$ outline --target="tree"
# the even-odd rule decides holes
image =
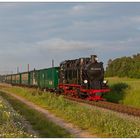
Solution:
[[[127,77],[136,78],[140,78],[140,55],[139,53],[135,55],[132,56],[134,57],[125,57],[117,58],[113,60],[109,59],[108,61],[108,65],[107,66],[105,75],[108,76],[112,76]]]

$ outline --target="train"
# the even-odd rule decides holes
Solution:
[[[95,55],[91,55],[90,57],[86,57],[70,60],[66,60],[60,63],[61,64],[57,67],[51,66],[53,67],[43,69],[35,70],[14,74],[4,75],[3,78],[3,82],[14,85],[25,86],[38,88],[42,90],[54,92],[58,94],[62,94],[67,96],[71,96],[76,98],[80,98],[85,100],[96,101],[104,100],[103,95],[111,90],[109,88],[107,83],[108,82],[104,80],[104,73],[103,62],[98,62],[98,57]]]

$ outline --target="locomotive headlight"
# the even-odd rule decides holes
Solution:
[[[108,82],[105,80],[102,82],[105,84]]]
[[[87,84],[89,82],[86,80],[84,80],[84,83]]]

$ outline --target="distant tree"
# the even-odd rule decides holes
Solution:
[[[112,63],[112,59],[109,59],[108,62],[108,66]]]
[[[134,57],[125,57],[117,58],[113,60],[109,59],[108,61],[108,65],[107,66],[105,75],[108,76],[112,76],[127,77],[136,78],[140,78],[140,55],[139,53],[135,55],[132,56]]]

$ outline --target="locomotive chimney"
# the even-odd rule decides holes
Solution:
[[[91,55],[91,62],[95,63],[96,62],[97,62],[96,58],[98,57],[95,55]]]

